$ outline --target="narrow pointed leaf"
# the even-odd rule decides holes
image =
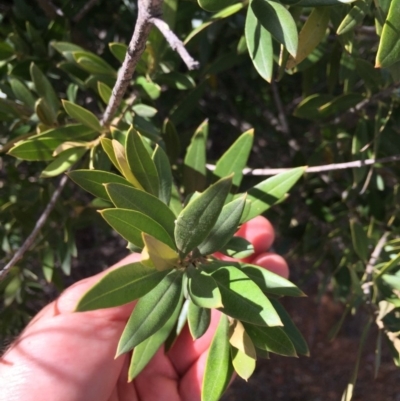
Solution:
[[[272,37],[270,33],[261,23],[255,15],[252,7],[248,7],[245,29],[245,34],[248,51],[253,64],[260,76],[268,82],[271,82],[273,71],[273,48]]]
[[[298,181],[305,171],[305,167],[298,167],[286,172],[274,176],[263,181],[249,190],[247,199],[251,201],[250,209],[244,220],[241,221],[242,223],[251,219],[263,213],[267,210],[274,204],[280,201],[292,187]]]
[[[108,138],[102,138],[101,140],[101,144],[103,149],[115,167],[119,170],[122,175],[123,173],[123,172],[120,166],[116,157],[112,140]]]
[[[56,125],[56,114],[44,98],[39,98],[35,104],[35,111],[40,121],[44,124],[51,127],[52,126]]]
[[[255,346],[260,349],[275,353],[280,355],[293,357],[297,356],[294,346],[289,338],[281,327],[262,327],[244,323],[245,329]]]
[[[232,367],[230,359],[230,347],[228,339],[228,334],[229,326],[227,316],[222,315],[210,347],[208,353],[202,387],[202,401],[218,401],[227,387],[231,378],[232,372]]]
[[[212,12],[220,11],[220,10],[225,8],[231,5],[237,1],[235,0],[197,0],[200,7],[207,11]]]
[[[156,167],[147,150],[142,141],[141,137],[133,127],[131,127],[127,135],[125,148],[126,150],[126,158],[133,174],[140,183],[144,190],[156,196],[158,196],[159,179]]]
[[[229,241],[224,247],[219,250],[222,253],[233,258],[240,259],[248,257],[254,254],[254,248],[252,244],[248,241],[241,237],[232,237]]]
[[[350,227],[352,239],[353,246],[354,250],[363,262],[367,262],[369,254],[368,245],[368,239],[366,234],[363,228],[359,223],[354,220],[350,220]]]
[[[112,89],[101,81],[98,81],[97,87],[99,94],[101,98],[105,104],[108,104],[112,95]]]
[[[220,291],[216,282],[210,275],[205,272],[195,268],[188,268],[188,289],[191,300],[198,306],[204,308],[217,308],[223,306]]]
[[[198,248],[202,255],[208,255],[213,253],[224,247],[237,230],[244,208],[246,196],[245,195],[229,203],[224,206],[214,226],[205,241],[200,244]]]
[[[337,35],[342,35],[351,31],[360,23],[369,12],[370,4],[370,0],[359,0],[354,2],[352,8],[342,21],[338,28],[336,32]]]
[[[47,178],[54,177],[64,172],[72,166],[86,153],[87,149],[79,147],[80,148],[74,148],[68,149],[62,153],[41,172],[41,177]]]
[[[159,199],[168,206],[171,198],[171,191],[173,183],[173,179],[172,175],[171,168],[168,157],[162,148],[157,144],[152,157],[152,158],[158,173],[159,181],[159,191],[158,195]]]
[[[254,345],[241,322],[235,319],[234,324],[230,325],[229,340],[231,346],[236,348],[245,354],[254,359],[256,359],[256,351]]]
[[[209,265],[209,271],[216,270],[212,272],[212,276],[216,281],[220,290],[224,307],[219,309],[224,313],[239,320],[262,326],[281,326],[282,322],[268,299],[254,282],[238,268],[225,262],[214,262]]]
[[[139,189],[125,185],[113,184],[114,183],[105,186],[109,197],[117,208],[129,209],[138,211],[150,217],[165,229],[173,239],[174,234],[175,220],[175,216],[169,207],[154,196]]]
[[[207,330],[210,324],[211,320],[211,309],[206,308],[202,308],[198,306],[190,300],[189,305],[188,316],[188,320],[189,330],[194,340],[202,337]]]
[[[99,212],[105,220],[124,238],[128,241],[141,248],[144,246],[141,233],[144,232],[151,235],[172,248],[175,248],[174,244],[170,236],[161,225],[151,218],[142,213],[136,211],[117,208],[119,209],[105,209]]]
[[[167,339],[177,320],[182,307],[183,297],[181,293],[181,297],[170,317],[162,327],[148,338],[136,346],[133,352],[128,373],[128,381],[132,381],[145,367],[165,341]]]
[[[276,295],[281,296],[304,297],[305,296],[304,292],[300,290],[297,286],[288,280],[268,270],[255,265],[247,264],[240,263],[240,267],[243,272],[255,282],[258,286],[264,293]]]
[[[115,183],[127,185],[130,185],[128,181],[124,178],[118,175],[104,171],[96,170],[76,170],[69,173],[68,172],[68,176],[77,184],[83,188],[83,189],[97,197],[107,200],[111,200],[106,190],[104,184],[109,183]]]
[[[290,339],[295,348],[297,354],[308,356],[311,355],[306,341],[303,336],[294,323],[289,315],[279,301],[271,298],[271,302],[279,315],[284,325],[283,329],[286,334]]]
[[[163,278],[168,272],[161,272],[151,267],[145,266],[139,262],[135,262],[121,267],[111,271],[85,293],[79,301],[75,311],[85,311],[118,306],[128,303],[143,296],[153,289]]]
[[[129,351],[140,343],[148,338],[162,328],[176,308],[181,298],[182,286],[182,273],[178,271],[174,270],[166,275],[159,284],[139,300],[123,332],[118,345],[117,356]]]
[[[102,133],[102,128],[99,121],[95,115],[91,112],[78,105],[63,99],[63,106],[68,115],[81,123],[97,132]]]
[[[231,347],[231,352],[232,362],[234,369],[239,376],[246,381],[249,379],[254,372],[256,365],[256,359],[249,356],[237,348]]]
[[[228,177],[220,180],[208,188],[198,197],[186,206],[177,217],[175,229],[175,239],[178,249],[183,257],[186,255],[203,241],[208,235],[216,222],[221,211],[231,186],[232,177]]]
[[[13,92],[16,98],[33,110],[34,110],[36,100],[29,89],[20,80],[16,78],[10,78],[9,81]]]
[[[149,258],[156,269],[161,271],[166,270],[173,268],[176,264],[179,258],[178,253],[172,249],[167,245],[148,234],[142,232],[142,236],[145,247],[142,253],[142,258],[146,257]]]
[[[296,56],[298,44],[298,35],[295,21],[290,13],[283,5],[276,1],[262,0],[253,0],[250,4],[257,18],[266,30],[268,30],[275,38],[279,42],[285,46],[289,53],[294,57]]]

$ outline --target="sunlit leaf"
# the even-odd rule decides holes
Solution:
[[[248,241],[241,237],[232,237],[226,245],[218,250],[222,253],[233,258],[240,259],[248,257],[254,254],[254,248],[252,244]]]
[[[229,341],[232,346],[239,350],[243,353],[255,360],[256,358],[256,353],[254,345],[249,336],[246,332],[244,327],[242,323],[238,320],[234,320],[234,322],[230,325],[229,336]]]
[[[249,356],[240,350],[236,348],[231,347],[231,351],[232,363],[235,370],[238,375],[239,376],[246,381],[250,378],[254,371],[256,366],[256,359]]]
[[[68,149],[63,152],[41,172],[41,177],[46,178],[54,177],[64,172],[72,166],[85,154],[87,150],[88,149],[80,147]]]
[[[156,269],[161,271],[165,270],[170,269],[176,266],[179,256],[177,252],[172,249],[167,245],[153,237],[145,233],[142,233],[143,242],[145,246],[142,252],[142,260],[150,259],[152,263]]]
[[[370,5],[370,0],[359,0],[355,1],[351,9],[342,21],[338,28],[336,32],[337,35],[341,35],[351,31],[361,22],[369,11]]]
[[[76,104],[70,102],[66,100],[63,100],[63,106],[68,115],[81,123],[97,132],[101,133],[102,129],[99,121],[95,115],[91,112]]]
[[[190,298],[194,304],[202,308],[217,308],[223,306],[220,291],[216,282],[210,275],[205,272],[195,268],[189,267],[187,271],[188,277],[188,290]]]

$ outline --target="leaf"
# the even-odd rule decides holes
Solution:
[[[375,67],[380,68],[387,68],[394,64],[400,60],[400,28],[398,22],[400,19],[400,0],[391,0],[388,15],[384,24],[378,48]]]
[[[254,254],[254,248],[252,244],[248,241],[241,237],[232,237],[225,246],[220,249],[219,251],[224,254],[233,258],[240,259],[248,257]]]
[[[290,54],[294,57],[296,56],[298,44],[298,35],[295,21],[287,9],[277,1],[261,0],[252,0],[250,5],[255,15],[265,29],[271,33],[277,41],[284,45]]]
[[[234,347],[239,350],[243,353],[255,360],[256,358],[256,351],[254,345],[249,336],[246,332],[244,327],[242,323],[238,320],[234,320],[233,324],[230,325],[229,336],[229,341],[232,347]]]
[[[245,26],[245,34],[248,51],[253,64],[260,76],[268,82],[271,82],[273,71],[273,47],[271,33],[266,29],[264,27],[257,18],[252,7],[248,7],[248,8]]]
[[[301,30],[299,34],[299,40],[297,53],[295,57],[290,57],[286,65],[287,70],[293,68],[307,58],[325,37],[329,22],[331,9],[328,7],[322,7],[318,8],[314,8]]]
[[[289,338],[294,346],[297,353],[298,354],[307,356],[311,355],[306,341],[303,336],[294,323],[289,315],[279,301],[274,299],[270,299],[272,304],[279,315],[284,325],[283,329],[286,334]]]
[[[143,232],[149,234],[174,249],[175,246],[171,238],[162,226],[151,218],[137,211],[117,208],[119,209],[105,209],[100,211],[100,213],[105,220],[125,239],[141,249],[144,245],[141,233]]]
[[[202,385],[202,401],[218,401],[227,387],[230,381],[232,373],[232,368],[230,358],[230,348],[228,338],[228,334],[229,326],[227,316],[222,315],[218,326],[210,346],[208,353]]]
[[[229,203],[224,206],[214,226],[205,240],[199,245],[198,249],[202,255],[208,255],[213,253],[224,247],[232,237],[237,230],[244,208],[246,198],[246,194]]]
[[[48,104],[44,98],[40,98],[36,101],[35,106],[35,111],[40,121],[45,125],[50,127],[56,125],[56,114]]]
[[[14,56],[15,51],[14,50],[9,44],[3,41],[1,41],[0,44],[0,61],[6,60]]]
[[[150,118],[155,116],[156,115],[158,111],[153,107],[149,106],[145,104],[136,104],[132,106],[132,109],[134,113],[142,117],[146,117]]]
[[[146,191],[158,197],[158,193],[159,177],[155,165],[142,141],[141,137],[133,127],[131,127],[128,132],[125,145],[126,153],[126,158],[129,165],[130,169],[145,191]]]
[[[100,142],[104,151],[113,164],[122,175],[124,173],[123,172],[119,164],[114,151],[114,148],[112,140],[108,138],[101,138]]]
[[[79,301],[75,311],[86,311],[119,306],[125,304],[142,297],[154,288],[166,275],[167,271],[160,272],[152,267],[146,266],[139,262],[129,264],[125,265],[109,272],[97,283],[86,292]]]
[[[227,195],[231,187],[232,177],[228,177],[220,180],[208,188],[198,197],[186,206],[177,217],[175,228],[175,241],[182,258],[185,256],[203,241],[208,235],[216,222],[224,204]]]
[[[158,175],[159,179],[159,191],[158,196],[161,201],[168,206],[171,198],[171,193],[173,182],[173,180],[170,163],[169,162],[168,157],[162,148],[157,144],[152,156],[152,159],[157,170]]]
[[[353,6],[349,12],[342,21],[338,28],[336,32],[337,35],[342,35],[347,33],[353,30],[364,18],[369,12],[370,6],[370,0],[363,1],[365,0],[359,0],[354,2]]]
[[[68,149],[60,154],[60,155],[43,170],[40,176],[46,178],[54,177],[64,172],[73,165],[86,153],[87,149],[79,147],[80,148],[74,148]]]
[[[362,226],[354,220],[350,220],[350,227],[353,246],[354,250],[363,262],[367,262],[369,254],[368,245],[368,239],[366,234]]]
[[[62,102],[65,110],[69,116],[75,119],[84,125],[92,129],[97,132],[102,133],[102,128],[99,121],[95,115],[89,111],[80,106],[70,102],[64,99]]]
[[[263,213],[276,203],[282,199],[285,195],[300,178],[303,174],[305,170],[305,167],[299,167],[266,179],[249,190],[248,193],[247,199],[251,201],[250,209],[244,221],[240,221],[243,223]]]
[[[84,69],[88,72],[92,74],[100,74],[109,75],[113,77],[116,76],[116,71],[105,61],[100,57],[91,52],[85,51],[73,51],[72,55],[75,61]]]
[[[37,66],[33,63],[31,63],[30,68],[30,75],[35,87],[35,89],[39,96],[45,99],[47,104],[52,110],[55,115],[58,112],[60,104],[59,99],[54,90],[53,87],[47,78]]]
[[[235,370],[238,375],[246,381],[249,379],[254,372],[256,365],[256,359],[249,356],[238,349],[231,347],[231,351],[232,363]]]
[[[128,47],[127,45],[122,43],[113,42],[108,45],[112,54],[113,54],[116,59],[122,63],[124,61],[125,57]]]
[[[313,120],[318,120],[322,118],[322,115],[320,111],[320,107],[326,104],[332,100],[334,96],[327,94],[314,94],[307,97],[301,101],[295,110],[293,114],[295,116],[301,118]]]
[[[162,137],[164,141],[166,149],[166,152],[169,158],[171,164],[174,164],[180,153],[180,141],[175,127],[173,123],[167,118],[164,122],[162,132]]]
[[[106,105],[108,104],[112,95],[112,89],[101,81],[98,81],[97,88],[100,96],[103,101]]]
[[[196,130],[186,151],[183,169],[183,178],[185,190],[187,194],[197,191],[203,191],[206,185],[206,148],[208,133],[208,120],[205,120]]]
[[[175,310],[181,298],[182,288],[182,273],[178,271],[173,270],[163,278],[159,284],[139,300],[134,309],[126,325],[119,342],[116,357],[124,353],[129,351],[158,331],[167,322],[171,315]]]
[[[183,297],[181,293],[181,297],[170,317],[160,329],[151,336],[136,346],[133,352],[128,373],[128,382],[132,381],[145,367],[165,341],[167,339],[177,320],[182,307]]]
[[[13,92],[16,98],[22,102],[24,104],[33,110],[34,110],[36,100],[29,89],[20,80],[16,78],[10,78],[9,81]]]
[[[97,197],[101,198],[105,200],[111,200],[105,188],[104,184],[109,183],[115,183],[120,184],[129,185],[129,182],[122,177],[118,175],[104,171],[96,170],[76,170],[68,173],[69,178],[70,178],[77,184],[85,190],[90,193]]]
[[[239,136],[239,137],[221,157],[217,162],[213,174],[220,178],[225,177],[232,173],[234,174],[232,182],[233,188],[236,191],[239,187],[241,183],[243,175],[242,170],[246,167],[249,155],[252,148],[254,136],[254,130],[250,129]]]
[[[112,183],[105,186],[107,192],[109,197],[117,208],[128,209],[134,210],[142,213],[156,221],[159,225],[163,227],[168,234],[173,239],[175,223],[175,216],[171,210],[166,205],[153,195],[132,187],[125,185],[121,185],[117,183]]]
[[[284,356],[294,357],[297,356],[294,346],[289,338],[281,327],[262,327],[249,324],[243,323],[246,331],[250,337],[252,341],[257,348],[278,354]]]
[[[188,278],[188,290],[191,301],[199,307],[204,308],[217,308],[223,306],[220,291],[216,282],[212,276],[201,270],[189,266],[187,270]]]
[[[264,293],[276,295],[281,296],[286,296],[301,297],[306,296],[297,286],[286,279],[268,270],[255,265],[240,263],[239,265],[242,271],[255,282],[258,286]]]
[[[128,163],[124,147],[120,144],[117,140],[113,139],[112,142],[115,158],[119,167],[119,169],[125,177],[134,187],[144,190],[142,186],[132,172]]]
[[[156,269],[161,271],[169,269],[176,267],[179,257],[178,253],[172,249],[167,245],[153,237],[145,233],[142,233],[143,242],[145,246],[142,252],[142,261],[150,258],[152,263]]]
[[[262,326],[281,326],[282,322],[268,299],[262,292],[258,286],[243,272],[235,266],[226,262],[213,262],[207,266],[207,271],[211,272],[212,276],[216,281],[220,290],[224,307],[219,309],[224,313],[239,320]]]
[[[211,309],[203,308],[198,306],[190,300],[189,305],[188,316],[188,320],[189,330],[193,339],[197,339],[203,336],[207,330],[210,324],[211,320]]]
[[[233,4],[237,0],[197,0],[200,7],[207,11],[212,12],[220,11],[221,10]]]

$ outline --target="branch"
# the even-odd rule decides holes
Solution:
[[[59,16],[63,17],[64,15],[61,9],[57,8],[50,0],[37,0],[37,2],[39,6],[43,11],[46,16],[50,19],[54,20],[55,19]]]
[[[7,274],[12,267],[18,262],[29,249],[46,222],[57,201],[60,196],[62,191],[68,180],[67,175],[64,175],[61,179],[58,186],[52,195],[50,200],[39,219],[38,219],[34,228],[23,244],[14,255],[7,265],[4,266],[0,271],[0,280],[4,279]]]
[[[350,162],[308,167],[305,171],[307,173],[317,173],[344,169],[355,168],[359,168],[379,163],[387,163],[391,162],[400,161],[400,155],[395,155],[387,157],[378,159],[370,159],[354,161]],[[285,172],[289,171],[293,168],[260,169],[245,168],[242,173],[246,175],[259,176],[271,176],[279,174]],[[215,170],[215,165],[207,164],[207,168],[212,171]]]
[[[178,53],[186,65],[189,70],[193,70],[199,68],[199,62],[193,59],[188,52],[185,47],[183,43],[175,34],[169,27],[167,23],[159,18],[152,18],[151,23],[157,27],[169,44],[172,49]]]
[[[74,23],[78,23],[90,10],[92,8],[98,3],[98,0],[89,0],[81,9],[73,18],[72,20]]]

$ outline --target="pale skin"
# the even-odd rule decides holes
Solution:
[[[152,360],[133,382],[127,383],[127,372],[129,364],[129,354],[114,358],[120,336],[132,310],[133,303],[113,308],[80,313],[74,313],[75,306],[82,295],[107,272],[103,272],[92,277],[82,280],[65,290],[58,299],[48,305],[35,316],[20,336],[0,359],[0,401],[35,401],[39,400],[78,401],[200,401],[201,385],[209,346],[219,319],[219,312],[213,313],[210,326],[205,335],[196,341],[192,339],[186,326],[170,351],[166,354],[160,349]],[[256,251],[265,253],[273,242],[274,234],[273,228],[265,218],[258,218],[247,223],[244,236],[254,244]],[[259,264],[285,276],[288,269],[285,260],[278,255],[272,254],[276,259],[260,258]],[[133,253],[110,269],[138,260],[140,256]]]

